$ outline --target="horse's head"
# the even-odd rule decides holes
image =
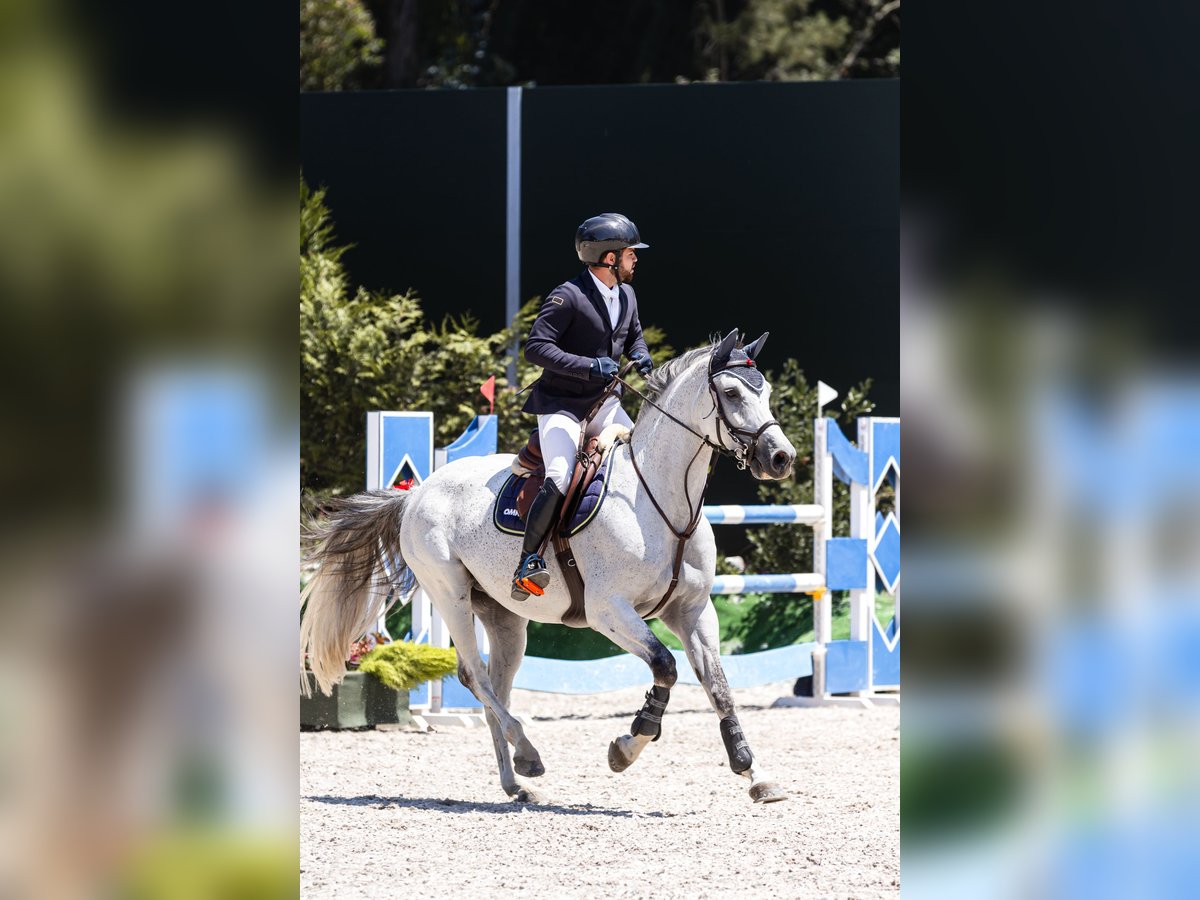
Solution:
[[[795,450],[772,415],[769,404],[771,387],[756,364],[756,358],[764,346],[769,333],[765,333],[756,340],[740,349],[736,347],[738,331],[734,328],[715,348],[708,362],[708,383],[715,408],[713,417],[716,442],[734,452],[742,467],[748,467],[754,477],[760,480],[780,480],[791,473],[796,454]]]

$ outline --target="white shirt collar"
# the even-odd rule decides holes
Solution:
[[[597,278],[594,272],[589,267],[588,272],[591,277],[604,298],[610,302],[619,302],[619,284],[615,284],[610,288]]]

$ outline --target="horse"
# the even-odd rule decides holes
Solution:
[[[770,386],[755,364],[768,335],[740,347],[736,328],[723,338],[668,361],[647,377],[645,399],[633,429],[612,446],[607,497],[587,529],[574,539],[574,557],[585,580],[586,625],[648,664],[653,683],[628,732],[610,743],[607,761],[614,772],[624,771],[661,735],[661,722],[677,672],[674,657],[644,621],[656,616],[677,636],[716,714],[732,772],[750,780],[749,794],[755,802],[775,802],[787,796],[753,754],[741,726],[720,661],[718,619],[709,593],[715,575],[716,547],[711,526],[700,512],[714,452],[729,456],[758,480],[779,480],[791,474],[796,452],[769,410]],[[438,469],[410,491],[372,491],[339,500],[313,534],[319,568],[302,593],[301,651],[323,693],[344,676],[348,647],[379,618],[389,593],[380,587],[385,568],[392,585],[415,578],[444,620],[457,651],[458,677],[484,706],[505,794],[521,803],[543,800],[524,779],[545,774],[539,753],[508,707],[514,677],[525,653],[527,622],[562,623],[571,600],[558,560],[547,557],[553,579],[543,595],[511,600],[509,572],[522,538],[501,532],[492,522],[492,507],[509,473],[511,454],[463,458]],[[477,647],[473,616],[482,621],[492,648],[485,668]]]

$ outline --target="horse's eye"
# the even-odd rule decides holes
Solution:
[[[731,399],[735,399],[738,395],[737,390],[732,388],[728,388],[724,390],[725,396]]]

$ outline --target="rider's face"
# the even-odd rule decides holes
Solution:
[[[623,283],[632,283],[634,276],[634,272],[637,262],[637,253],[631,248],[625,248],[621,254],[619,264],[619,280]]]

